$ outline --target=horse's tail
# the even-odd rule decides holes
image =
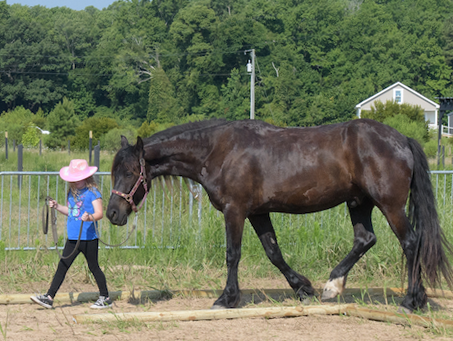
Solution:
[[[441,274],[443,275],[449,287],[452,288],[453,280],[453,271],[448,257],[453,254],[451,245],[447,240],[440,226],[438,216],[436,209],[436,203],[429,174],[429,167],[427,159],[420,144],[414,139],[408,138],[408,142],[414,158],[414,165],[409,203],[409,218],[416,234],[417,242],[416,258],[414,264],[414,270],[422,267],[422,273],[429,286],[433,288],[437,286],[441,287]],[[415,276],[419,271],[412,271]]]

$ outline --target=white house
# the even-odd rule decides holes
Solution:
[[[364,110],[370,111],[375,101],[380,101],[384,103],[389,100],[395,101],[398,103],[406,103],[412,105],[419,105],[424,111],[425,121],[428,121],[428,124],[431,129],[438,129],[438,116],[440,105],[427,98],[405,85],[399,82],[396,82],[378,93],[370,97],[356,105],[357,112],[357,116],[361,118],[361,111]]]

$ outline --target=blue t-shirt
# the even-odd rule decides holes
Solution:
[[[78,191],[77,201],[75,201],[71,191],[69,192],[67,205],[68,205],[67,234],[69,240],[78,240],[80,229],[82,215],[85,212],[92,214],[94,213],[93,201],[102,197],[100,192],[95,187],[91,190],[86,187]],[[95,229],[94,222],[90,221],[83,222],[83,227],[81,236],[81,240],[93,240],[98,238]]]

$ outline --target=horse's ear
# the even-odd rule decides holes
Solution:
[[[125,136],[121,135],[121,147],[124,148],[128,146],[129,144],[127,138]]]
[[[139,135],[137,138],[137,142],[135,146],[135,150],[140,154],[138,155],[142,155],[143,153],[144,148],[143,141]]]

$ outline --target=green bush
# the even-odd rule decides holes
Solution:
[[[17,106],[13,111],[3,112],[0,116],[0,126],[2,132],[8,132],[8,139],[12,145],[13,139],[18,144],[22,143],[22,138],[27,129],[31,124],[33,120],[34,116],[30,110],[26,109],[21,106]],[[4,140],[3,137],[0,141],[2,147],[4,144]]]
[[[135,144],[137,135],[137,133],[134,129],[130,128],[125,128],[121,129],[118,128],[110,130],[107,134],[105,134],[101,140],[101,145],[102,149],[110,151],[118,151],[121,147],[121,135],[124,135],[128,140],[130,144]]]
[[[89,148],[89,144],[90,130],[92,133],[93,145],[97,144],[97,140],[102,140],[103,136],[113,129],[118,129],[119,127],[118,123],[114,119],[106,117],[90,117],[83,121],[81,125],[76,128],[76,133],[72,143],[73,148],[80,150],[85,150]]]
[[[385,102],[385,104],[377,100],[371,108],[371,111],[362,111],[361,116],[363,118],[369,118],[389,125],[395,128],[399,131],[407,136],[415,138],[423,145],[423,143],[429,140],[429,135],[428,124],[425,120],[424,115],[424,111],[419,105],[411,105],[406,103],[400,104],[390,100]],[[397,123],[398,119],[393,118],[397,116],[402,117],[399,115],[404,115],[407,119],[403,118],[405,123]],[[410,127],[404,127],[404,125],[411,122],[419,123],[420,127],[412,123]],[[421,134],[421,127],[423,127],[423,134]]]
[[[438,141],[434,139],[433,139],[424,144],[424,149],[425,153],[427,156],[428,157],[436,157],[437,153],[438,145]]]
[[[412,120],[407,116],[403,114],[397,114],[399,115],[389,117],[385,119],[383,123],[388,125],[394,128],[403,134],[407,136],[415,139],[423,146],[427,142],[426,125],[422,122]]]
[[[36,127],[28,127],[25,133],[23,134],[22,139],[22,143],[24,147],[37,147],[39,143],[41,134]]]
[[[159,132],[159,124],[153,121],[152,121],[148,123],[148,121],[145,121],[138,130],[137,132],[138,136],[142,137],[143,138],[148,137],[157,132],[158,130]]]
[[[411,121],[417,121],[425,124],[424,111],[420,106],[416,105],[411,105],[406,103],[400,104],[393,101],[389,100],[385,102],[385,104],[380,101],[375,101],[370,111],[362,111],[361,116],[363,118],[368,118],[373,119],[377,121],[382,122],[391,117],[395,116],[399,114],[403,114],[407,116]]]

